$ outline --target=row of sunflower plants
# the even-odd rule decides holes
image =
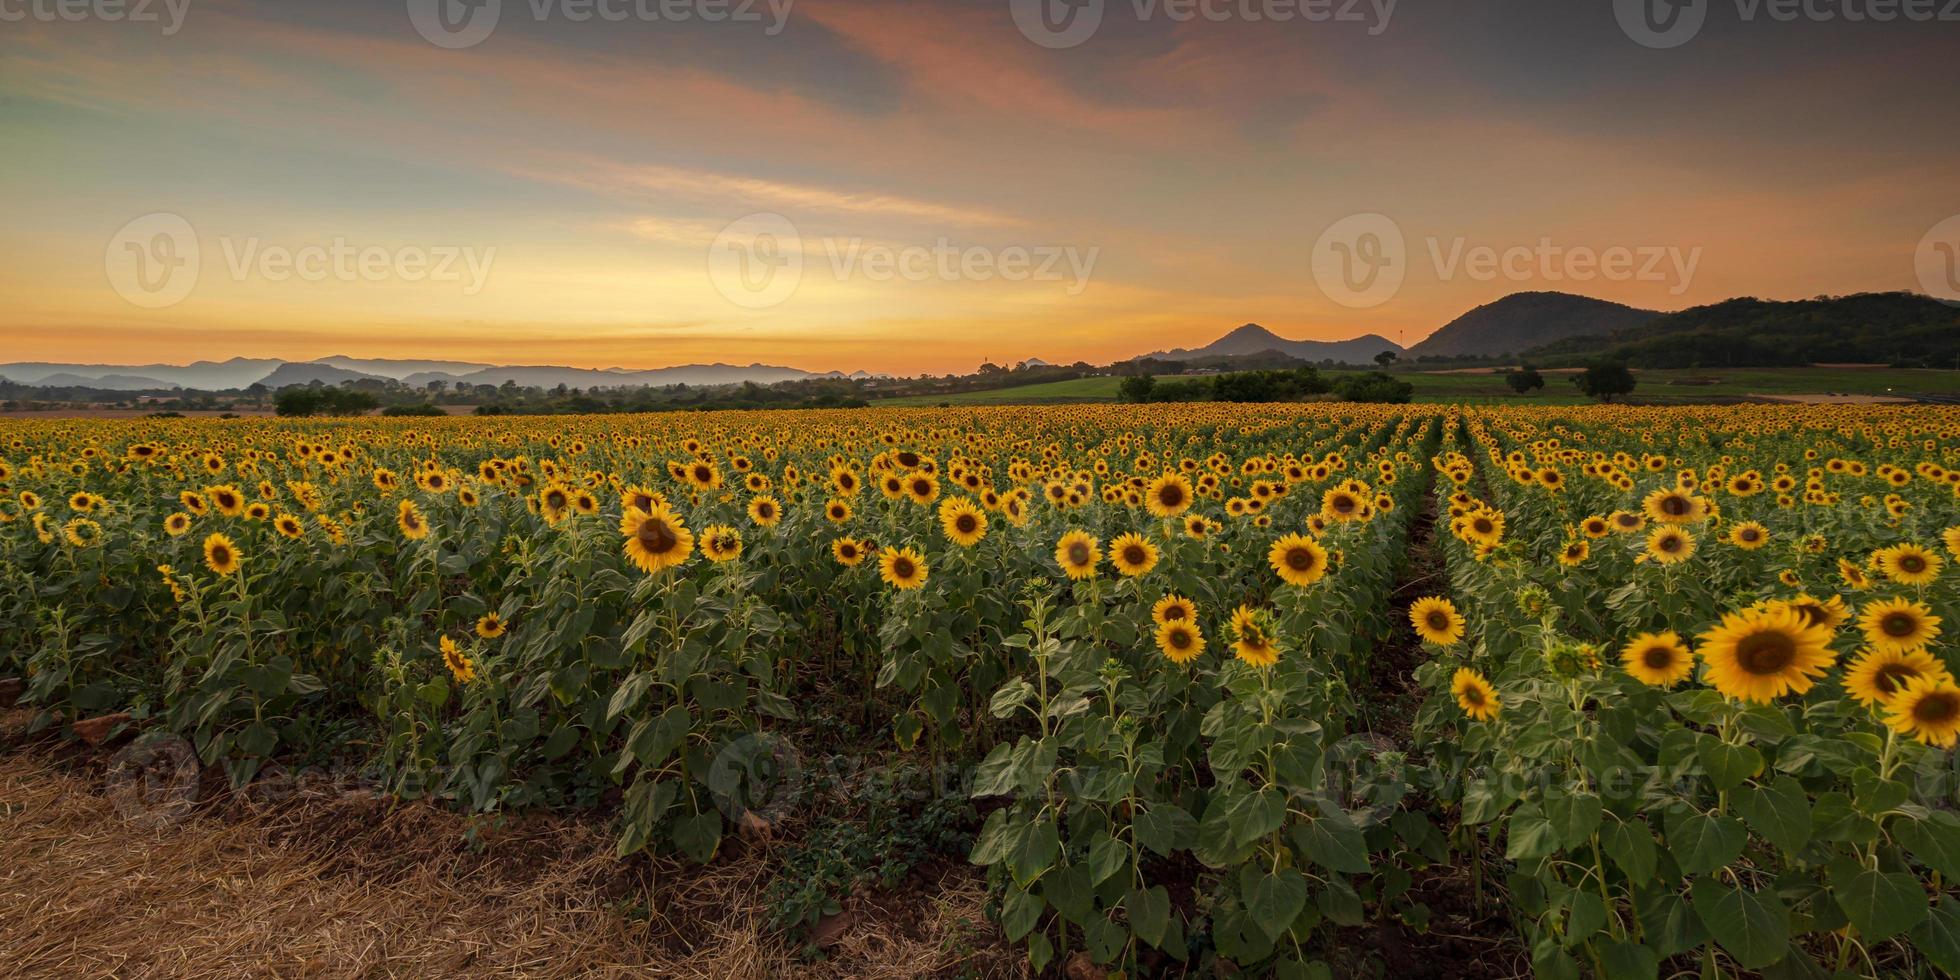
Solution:
[[[1950,750],[1960,729],[1960,691],[1938,637],[1960,600],[1938,547],[1960,545],[1951,452],[1927,441],[1943,423],[1908,417],[1830,433],[1765,420],[1654,414],[1655,428],[1635,429],[1610,412],[1528,420],[1466,413],[1464,451],[1438,455],[1440,505],[1451,513],[1450,594],[1417,603],[1409,615],[1437,653],[1418,675],[1435,694],[1418,719],[1469,852],[1502,854],[1505,889],[1540,976],[1660,976],[1698,965],[1703,975],[1942,975],[1960,968],[1960,906],[1949,884],[1960,867],[1960,819],[1953,810]]]
[[[1427,440],[1426,422],[1385,419],[1340,433],[1335,467],[1369,476],[1281,484],[1269,502],[1202,539],[1180,531],[1194,488],[1176,473],[1150,480],[1145,498],[1156,528],[1120,533],[1077,514],[1056,538],[1048,569],[1024,570],[1023,618],[1001,646],[1015,670],[988,698],[988,713],[1007,726],[976,772],[971,793],[992,806],[972,853],[1001,891],[1003,928],[1040,970],[1062,951],[1083,949],[1095,963],[1168,970],[1168,962],[1216,957],[1242,968],[1285,976],[1326,975],[1324,929],[1364,922],[1367,905],[1395,901],[1409,878],[1372,857],[1394,845],[1440,849],[1440,837],[1420,816],[1353,804],[1359,790],[1340,779],[1336,758],[1349,749],[1355,678],[1392,580],[1421,470],[1407,447]],[[1112,583],[1099,572],[1105,558],[1117,573]]]

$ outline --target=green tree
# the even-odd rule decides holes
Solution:
[[[1594,363],[1573,378],[1573,382],[1583,394],[1603,402],[1611,402],[1615,396],[1622,396],[1635,390],[1636,380],[1628,367],[1624,362],[1604,361]]]
[[[1545,383],[1542,374],[1534,367],[1526,363],[1521,368],[1508,371],[1505,378],[1507,385],[1518,394],[1523,395],[1533,390],[1544,389]]]
[[[1154,376],[1147,374],[1127,378],[1119,385],[1118,392],[1119,401],[1129,403],[1146,403],[1151,401],[1155,383]]]

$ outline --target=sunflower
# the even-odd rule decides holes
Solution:
[[[739,531],[727,525],[713,525],[702,530],[699,540],[702,553],[712,562],[724,562],[738,558],[743,549],[743,542]]]
[[[856,566],[862,562],[866,553],[866,548],[862,543],[851,537],[839,537],[833,540],[831,550],[836,561],[841,565],[848,568]]]
[[[1153,605],[1151,614],[1153,622],[1160,626],[1170,622],[1182,621],[1195,623],[1196,613],[1196,605],[1190,600],[1174,593],[1163,597]]]
[[[1834,631],[1845,623],[1849,618],[1849,612],[1842,598],[1834,595],[1827,599],[1819,599],[1808,594],[1803,594],[1783,602],[1805,616],[1811,623],[1824,626]]]
[[[1468,543],[1482,547],[1493,548],[1501,543],[1505,529],[1505,518],[1502,513],[1484,508],[1465,515],[1461,520],[1460,534]]]
[[[1934,616],[1927,605],[1902,598],[1880,599],[1866,604],[1860,614],[1859,625],[1867,641],[1874,647],[1882,650],[1903,652],[1923,649],[1940,634],[1940,617]]]
[[[1174,620],[1160,624],[1155,633],[1155,641],[1160,651],[1173,662],[1180,665],[1190,664],[1205,650],[1206,642],[1198,626],[1193,622],[1182,620]]]
[[[1496,690],[1483,675],[1471,668],[1465,667],[1457,670],[1452,678],[1451,692],[1460,708],[1469,719],[1480,721],[1493,721],[1502,710],[1502,702]]]
[[[1725,539],[1731,544],[1745,550],[1758,550],[1769,542],[1769,530],[1759,522],[1748,521],[1732,525]]]
[[[180,511],[172,513],[164,520],[164,531],[170,536],[175,537],[183,535],[191,529],[192,524],[191,515]]]
[[[988,529],[988,520],[983,510],[967,497],[957,496],[947,498],[941,502],[938,513],[943,533],[949,540],[962,547],[972,547],[986,536]]]
[[[1838,569],[1840,577],[1847,587],[1857,590],[1862,590],[1870,586],[1870,579],[1857,565],[1841,557],[1838,561]]]
[[[1327,551],[1311,537],[1297,533],[1290,533],[1275,541],[1268,551],[1268,564],[1285,583],[1301,587],[1310,586],[1323,578],[1327,570]]]
[[[760,527],[774,527],[781,519],[781,504],[774,496],[763,495],[752,498],[747,507],[748,516]]]
[[[444,663],[458,684],[468,684],[475,680],[477,675],[474,662],[466,652],[448,636],[444,635],[439,639],[439,647]]]
[[[235,573],[241,565],[241,557],[235,545],[230,538],[221,533],[213,533],[206,538],[203,544],[203,553],[206,565],[214,574],[227,575]]]
[[[1425,643],[1444,648],[1451,647],[1462,640],[1466,631],[1466,620],[1447,598],[1431,596],[1419,599],[1412,603],[1408,612],[1409,619],[1415,631]]]
[[[1137,533],[1132,532],[1113,538],[1109,544],[1109,554],[1112,563],[1119,573],[1127,577],[1141,576],[1149,572],[1159,562],[1159,550],[1155,545]]]
[[[223,515],[229,517],[236,517],[243,513],[246,503],[244,496],[235,487],[228,485],[219,485],[206,488],[205,494],[211,505]]]
[[[1145,507],[1153,517],[1170,518],[1181,515],[1191,504],[1194,495],[1191,484],[1181,473],[1167,472],[1152,481],[1146,490],[1144,497]]]
[[[74,547],[90,547],[101,543],[103,534],[100,524],[88,518],[74,518],[64,524],[62,530],[64,538]]]
[[[1678,486],[1674,488],[1663,488],[1652,491],[1643,499],[1643,511],[1648,518],[1659,522],[1671,524],[1685,524],[1698,522],[1708,517],[1708,501],[1684,488]]]
[[[556,525],[567,517],[571,511],[573,501],[570,489],[557,484],[551,484],[540,490],[537,499],[539,513],[551,524]]]
[[[1832,634],[1828,628],[1814,624],[1796,610],[1785,605],[1750,609],[1725,614],[1720,625],[1700,634],[1698,648],[1702,659],[1708,664],[1707,679],[1724,697],[1765,704],[1789,692],[1806,693],[1836,658],[1829,646]]]
[[[1929,677],[1908,680],[1887,706],[1885,722],[1895,732],[1910,736],[1924,744],[1950,748],[1960,739],[1960,689],[1949,680]]]
[[[848,500],[840,497],[831,499],[826,503],[825,510],[826,519],[833,523],[841,524],[850,520],[853,515],[853,511]]]
[[[422,540],[429,535],[429,527],[420,510],[412,500],[404,499],[398,503],[397,524],[404,537],[410,540]]]
[[[625,538],[624,551],[629,560],[647,574],[654,574],[683,563],[693,551],[694,537],[682,520],[667,505],[661,505],[651,512],[628,508],[622,516],[620,531]]]
[[[1570,567],[1576,567],[1584,563],[1590,557],[1590,543],[1582,539],[1574,539],[1566,542],[1562,548],[1558,559],[1561,564]]]
[[[1250,666],[1263,669],[1271,666],[1277,662],[1281,650],[1275,638],[1271,636],[1264,621],[1263,613],[1241,604],[1234,612],[1232,622],[1235,635],[1234,652],[1237,658]]]
[[[622,491],[621,504],[622,510],[633,509],[649,512],[655,507],[667,502],[665,496],[642,485],[635,484]]]
[[[1330,488],[1323,493],[1321,513],[1332,520],[1343,522],[1356,519],[1365,505],[1364,499],[1346,485]]]
[[[1613,531],[1607,517],[1595,515],[1583,519],[1580,523],[1580,530],[1586,537],[1595,539],[1604,537]]]
[[[1921,586],[1930,584],[1938,578],[1944,560],[1938,554],[1910,543],[1903,543],[1880,551],[1874,556],[1877,568],[1893,582],[1904,585]]]
[[[1953,683],[1953,677],[1942,663],[1923,650],[1897,651],[1866,649],[1847,665],[1842,680],[1845,690],[1861,703],[1870,708],[1878,708],[1890,703],[1909,681],[1925,678],[1936,679],[1949,684]]]
[[[920,588],[928,578],[929,570],[923,556],[910,547],[901,549],[887,546],[880,554],[880,578],[895,589],[906,590]]]
[[[1689,678],[1694,670],[1694,655],[1676,632],[1670,630],[1657,633],[1640,633],[1622,648],[1621,659],[1627,673],[1648,686],[1671,687]]]
[[[1054,552],[1054,559],[1069,578],[1079,580],[1094,577],[1096,568],[1103,555],[1096,539],[1085,531],[1074,529],[1064,534],[1059,540]]]
[[[1680,527],[1670,524],[1656,528],[1647,539],[1645,556],[1660,564],[1672,564],[1684,561],[1693,555],[1696,549],[1696,541],[1693,535]]]
[[[1955,525],[1944,530],[1942,534],[1942,541],[1949,553],[1957,559],[1960,559],[1960,525]]]
[[[304,525],[296,516],[282,513],[274,519],[273,526],[279,534],[290,539],[296,539],[304,536]]]
[[[507,629],[507,624],[496,611],[491,611],[478,618],[475,627],[475,631],[478,636],[485,639],[494,639],[503,635]]]
[[[1612,512],[1608,519],[1610,526],[1615,533],[1634,533],[1644,529],[1647,521],[1643,515],[1625,510]]]

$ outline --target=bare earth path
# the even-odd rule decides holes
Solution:
[[[827,962],[799,962],[756,930],[767,861],[753,852],[704,871],[615,863],[604,828],[566,820],[529,818],[510,828],[478,827],[479,847],[466,844],[464,818],[427,806],[390,804],[357,795],[285,801],[259,808],[235,800],[159,829],[128,822],[104,794],[101,772],[17,752],[0,755],[0,967],[7,977],[329,977],[566,976],[758,977],[791,975],[912,976],[946,970],[959,915],[977,913],[984,894],[938,893],[908,936],[867,922],[839,938]],[[657,893],[673,899],[657,911],[637,905],[654,878],[664,878]]]

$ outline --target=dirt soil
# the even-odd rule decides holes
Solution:
[[[203,801],[177,819],[151,820],[110,795],[108,770],[97,760],[17,748],[0,755],[0,971],[9,977],[448,977],[452,976],[883,977],[1014,975],[1021,960],[1004,955],[984,917],[985,884],[973,869],[952,865],[900,896],[864,897],[834,925],[823,957],[806,956],[788,941],[763,932],[762,896],[774,864],[765,845],[741,845],[708,869],[642,860],[616,861],[603,822],[546,816],[478,823],[430,805],[389,802],[358,791],[308,792],[271,802],[235,797]]]

